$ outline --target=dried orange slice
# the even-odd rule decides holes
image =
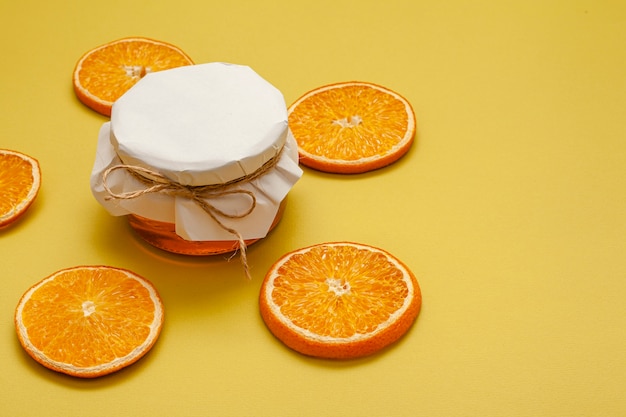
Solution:
[[[366,172],[386,166],[396,161],[408,151],[414,140],[416,128],[415,115],[409,102],[399,94],[382,86],[364,82],[346,82],[319,87],[305,94],[293,103],[288,109],[289,125],[298,144],[301,164],[325,172],[350,174]]]
[[[386,251],[366,245],[346,242],[320,244],[293,251],[283,256],[270,268],[262,284],[259,301],[261,315],[269,330],[287,346],[303,354],[316,357],[339,359],[357,358],[374,353],[396,341],[405,334],[414,322],[421,307],[421,292],[415,277],[405,264]]]
[[[15,311],[15,325],[20,343],[32,358],[47,368],[77,377],[92,378],[108,374],[130,365],[146,354],[157,340],[163,324],[164,315],[162,302],[156,289],[150,282],[132,272],[123,269],[105,266],[79,266],[58,271],[30,288],[21,298]]]
[[[193,64],[191,58],[179,48],[166,42],[140,37],[131,37],[114,41],[103,45],[89,51],[80,58],[74,70],[73,77],[74,90],[79,100],[92,109],[106,116],[110,116],[112,104],[139,80],[148,73]]]
[[[37,160],[29,156],[19,152],[8,150],[0,149],[0,228],[10,225],[22,216],[34,201],[39,191],[41,183],[41,173],[39,164]]]

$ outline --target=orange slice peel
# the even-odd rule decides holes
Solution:
[[[149,73],[194,64],[192,60],[186,53],[176,46],[165,42],[143,37],[129,37],[110,42],[95,48],[87,52],[78,60],[73,73],[73,83],[75,94],[82,103],[99,113],[110,117],[112,104],[145,75]]]
[[[40,189],[41,183],[41,172],[39,164],[35,158],[19,152],[4,149],[0,149],[0,228],[6,227],[12,224],[22,216],[32,204],[36,198]]]
[[[332,359],[351,359],[370,355],[396,342],[408,331],[418,316],[421,306],[421,291],[415,276],[407,266],[387,251],[367,245],[348,242],[330,242],[311,246],[293,251],[280,258],[269,270],[261,287],[259,302],[261,316],[271,333],[291,349],[308,356]]]
[[[31,287],[20,299],[15,312],[15,325],[18,338],[22,346],[33,359],[47,368],[76,377],[91,378],[102,376],[119,370],[137,361],[149,351],[157,340],[163,325],[163,304],[155,287],[147,280],[128,270],[105,266],[79,266],[58,271]]]
[[[409,101],[399,94],[385,87],[367,82],[352,81],[327,85],[309,91],[295,101],[288,109],[290,128],[298,144],[300,161],[304,165],[320,171],[344,174],[354,174],[366,172],[381,168],[395,162],[408,152],[415,138],[416,126],[414,111]]]

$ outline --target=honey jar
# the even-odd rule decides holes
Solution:
[[[287,194],[302,175],[298,162],[297,145],[289,129],[285,102],[281,92],[247,66],[223,63],[207,63],[176,68],[147,74],[114,103],[110,120],[102,125],[99,133],[96,157],[91,176],[91,189],[96,200],[113,216],[128,216],[129,223],[139,236],[156,247],[171,252],[189,255],[209,255],[239,250],[265,237],[279,221],[285,209]]]

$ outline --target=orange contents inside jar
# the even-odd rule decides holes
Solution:
[[[235,240],[193,241],[184,239],[177,234],[175,228],[175,224],[153,220],[129,213],[128,218],[129,224],[134,231],[144,240],[153,246],[166,251],[179,254],[199,256],[210,255],[214,255],[231,252],[239,249],[239,241]],[[272,231],[282,218],[286,204],[286,200],[282,200],[275,218],[269,229],[268,233]],[[243,240],[248,247],[261,239],[259,238]]]

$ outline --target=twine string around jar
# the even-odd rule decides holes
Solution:
[[[282,147],[278,153],[255,171],[251,173],[224,183],[197,186],[185,185],[173,180],[154,170],[139,166],[126,164],[113,165],[104,171],[102,177],[103,187],[108,194],[105,199],[115,199],[124,200],[133,199],[151,193],[162,193],[174,197],[188,198],[198,205],[202,210],[212,218],[214,222],[224,230],[236,237],[239,244],[240,257],[246,276],[251,279],[247,257],[247,246],[240,232],[224,224],[219,218],[239,219],[247,216],[253,212],[256,207],[257,202],[255,194],[251,191],[239,188],[231,189],[233,186],[252,181],[275,167],[282,154]],[[116,193],[108,186],[108,176],[116,170],[126,170],[148,186],[139,190]],[[206,200],[236,194],[250,196],[250,204],[247,210],[241,213],[228,213],[216,207]]]

